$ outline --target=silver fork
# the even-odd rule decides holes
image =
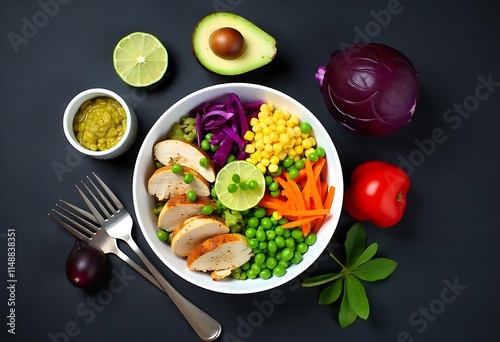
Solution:
[[[60,210],[52,209],[56,216],[49,213],[49,216],[57,222],[69,232],[77,238],[85,242],[89,245],[99,248],[106,254],[113,254],[117,256],[129,265],[140,274],[156,286],[163,292],[163,289],[154,277],[131,259],[119,249],[116,239],[109,236],[105,229],[102,229],[95,220],[94,216],[90,213],[72,204],[61,199],[60,202],[69,208],[56,204],[56,206]],[[69,210],[70,207],[73,211]]]
[[[131,236],[133,221],[131,216],[127,211],[119,200],[104,182],[93,172],[94,176],[106,193],[114,206],[89,177],[87,178],[97,194],[97,197],[88,186],[83,182],[82,183],[85,188],[99,208],[99,211],[80,188],[76,187],[83,199],[98,222],[107,232],[111,237],[125,241],[139,257],[158,281],[160,285],[178,308],[202,340],[207,341],[212,341],[218,338],[222,330],[221,325],[214,319],[206,313],[186,299],[172,287],[146,257],[139,248]]]

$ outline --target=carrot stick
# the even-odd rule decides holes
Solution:
[[[288,210],[283,210],[281,213],[286,216],[288,215],[293,216],[307,216],[305,217],[311,216],[326,215],[330,213],[330,209],[312,209],[310,210],[294,210],[296,211]]]
[[[334,186],[330,186],[326,197],[324,203],[324,207],[327,208],[331,208],[331,206],[333,202],[335,192],[335,188]]]
[[[285,228],[290,228],[300,226],[310,222],[318,218],[317,215],[316,217],[312,217],[304,218],[292,221],[290,221],[282,225],[282,228],[287,229]]]

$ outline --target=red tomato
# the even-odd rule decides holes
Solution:
[[[385,162],[377,161],[371,161],[362,164],[355,169],[352,174],[350,180],[350,188],[346,190],[344,198],[344,209],[351,216],[357,220],[364,221],[369,221],[376,226],[386,228],[394,225],[400,221],[406,208],[407,203],[406,194],[409,188],[410,183],[408,175],[401,169]]]

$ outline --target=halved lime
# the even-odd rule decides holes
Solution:
[[[115,70],[122,80],[128,84],[135,87],[144,87],[158,82],[166,72],[168,64],[168,54],[162,43],[154,36],[150,34],[142,32],[134,32],[122,38],[115,47],[113,54],[113,63]]]
[[[218,198],[223,205],[230,209],[241,211],[255,207],[265,194],[265,179],[263,173],[251,163],[244,161],[233,161],[223,167],[218,173],[215,182],[215,189]],[[257,182],[257,187],[254,189],[247,188],[244,190],[238,185],[242,183],[247,184],[252,181]],[[227,190],[229,188],[235,187],[233,185],[237,185],[237,189],[234,193]],[[233,179],[233,175],[236,180],[239,176],[240,183],[236,184]]]

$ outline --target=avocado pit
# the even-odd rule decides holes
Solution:
[[[246,45],[245,40],[242,34],[237,30],[233,28],[229,27],[222,27],[212,32],[209,38],[209,46],[213,53],[219,57],[224,59],[231,60],[235,59],[239,57],[244,53],[246,49]]]

